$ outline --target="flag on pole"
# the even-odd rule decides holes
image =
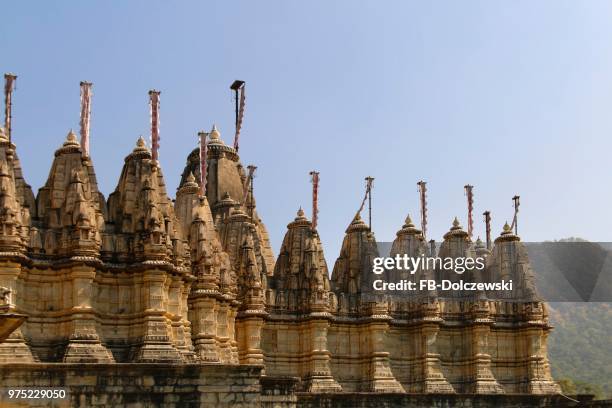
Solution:
[[[7,136],[10,143],[12,141],[11,136],[12,132],[11,131],[12,127],[11,123],[12,115],[12,95],[15,83],[17,76],[11,73],[4,73],[5,83],[4,93],[5,99],[5,131]]]
[[[243,198],[242,202],[245,206],[247,203],[249,188],[251,185],[255,170],[257,169],[257,167],[253,165],[249,165],[247,166],[248,170],[248,174],[243,187]]]
[[[464,186],[464,188],[466,192],[468,207],[468,231],[467,231],[470,238],[472,237],[473,233],[473,186],[468,184]]]
[[[80,82],[81,109],[80,116],[80,123],[81,145],[83,157],[89,157],[90,123],[90,116],[91,110],[90,108],[92,91],[91,93],[92,83],[84,81]]]
[[[208,134],[204,131],[199,132],[200,144],[200,190],[202,197],[206,196],[207,164],[207,146],[206,139]]]
[[[319,172],[315,171],[311,171],[310,173],[313,186],[312,199],[312,229],[316,231],[318,220],[318,196],[319,176]]]
[[[154,90],[149,90],[150,101],[151,123],[151,137],[152,155],[152,159],[155,163],[158,161],[159,141],[160,141],[159,128],[159,109],[160,91]]]
[[[417,184],[419,188],[420,195],[421,213],[421,225],[422,235],[424,239],[426,239],[427,223],[427,202],[426,200],[427,196],[426,194],[427,190],[426,186],[426,182],[421,180]]]
[[[240,94],[240,98],[238,114],[236,125],[236,128],[234,142],[234,148],[237,152],[239,149],[239,137],[242,125],[244,115],[245,105],[245,83],[239,90]]]

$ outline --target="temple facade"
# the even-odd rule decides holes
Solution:
[[[409,216],[396,234],[390,254],[435,255],[446,257],[485,257],[485,275],[491,280],[517,276],[512,294],[423,291],[399,298],[371,292],[371,260],[379,255],[373,232],[358,214],[347,219],[346,235],[331,271],[326,263],[323,246],[316,229],[301,209],[289,223],[278,256],[274,255],[245,170],[235,149],[225,144],[215,127],[205,138],[207,146],[206,196],[202,195],[199,148],[190,153],[174,201],[167,193],[162,169],[141,137],[125,159],[117,186],[107,199],[99,190],[93,164],[71,131],[56,152],[47,181],[36,196],[25,180],[14,145],[0,129],[0,285],[3,299],[0,344],[0,368],[26,363],[34,367],[69,367],[72,363],[104,368],[141,363],[164,366],[214,366],[223,371],[256,366],[259,383],[291,381],[293,393],[466,394],[558,394],[560,389],[551,376],[547,354],[547,338],[551,332],[546,305],[536,294],[526,249],[507,224],[490,250],[471,238],[456,219],[437,249],[428,244]],[[440,278],[440,270],[421,268],[415,275],[421,278]]]

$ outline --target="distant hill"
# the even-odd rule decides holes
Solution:
[[[549,354],[553,375],[556,380],[569,379],[577,386],[579,392],[589,392],[599,394],[598,397],[612,398],[612,303],[584,303],[565,302],[561,303],[549,303],[549,309],[550,319],[555,328],[549,338]]]

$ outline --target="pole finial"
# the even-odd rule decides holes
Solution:
[[[241,80],[236,80],[231,84],[230,89],[234,91],[235,103],[235,133],[233,146],[237,153],[239,149],[239,138],[243,120],[244,116],[245,104],[245,82]]]

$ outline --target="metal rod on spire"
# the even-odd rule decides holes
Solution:
[[[485,222],[486,232],[486,246],[487,250],[491,250],[491,214],[488,210],[483,213]]]
[[[468,212],[468,236],[471,238],[473,234],[473,186],[468,184],[464,186],[464,187],[467,198]]]
[[[154,89],[149,91],[150,101],[151,123],[151,135],[152,157],[153,162],[157,163],[159,156],[159,143],[160,139],[159,132],[159,109],[160,103],[159,101],[161,92]]]
[[[520,203],[520,196],[516,195],[512,198],[513,202],[514,210],[514,215],[512,225],[511,227],[513,227],[515,232],[515,235],[518,235],[518,215]]]
[[[312,196],[312,229],[316,231],[318,219],[318,196],[319,176],[319,172],[313,170],[309,173],[311,176],[311,181],[313,185]]]
[[[365,177],[366,185],[366,194],[368,197],[368,225],[371,232],[372,230],[372,190],[374,178],[370,176],[366,176],[368,177]]]
[[[235,131],[234,144],[233,146],[237,153],[239,149],[239,137],[243,119],[244,115],[245,103],[245,82],[240,80],[236,80],[231,84],[230,89],[235,92]]]
[[[421,217],[421,227],[423,238],[426,239],[427,235],[427,206],[426,195],[427,189],[425,181],[422,180],[417,183],[420,195]]]
[[[254,175],[257,168],[257,167],[253,165],[252,165],[247,166],[247,167],[249,171],[249,181],[250,179],[249,187],[250,201],[249,199],[248,209],[250,214],[251,222],[254,223],[254,206],[255,208],[254,201]]]
[[[4,73],[5,82],[5,86],[4,91],[5,95],[5,121],[4,123],[5,127],[5,131],[7,135],[9,142],[13,141],[12,140],[11,136],[12,134],[11,130],[12,128],[11,124],[12,114],[12,95],[14,87],[14,84],[17,78],[17,76],[11,73]]]
[[[81,111],[80,114],[80,130],[82,153],[83,158],[89,158],[90,146],[90,120],[91,108],[92,82],[82,81],[81,80],[80,85]]]
[[[200,148],[200,193],[202,197],[206,197],[207,171],[207,143],[206,139],[208,134],[203,131],[198,132]]]
[[[436,243],[434,239],[433,239],[429,241],[430,249],[430,256],[435,256],[436,252]]]
[[[248,173],[244,182],[242,203],[245,207],[247,204],[248,196],[250,189],[250,185],[254,172],[257,167],[253,165],[247,165]]]

